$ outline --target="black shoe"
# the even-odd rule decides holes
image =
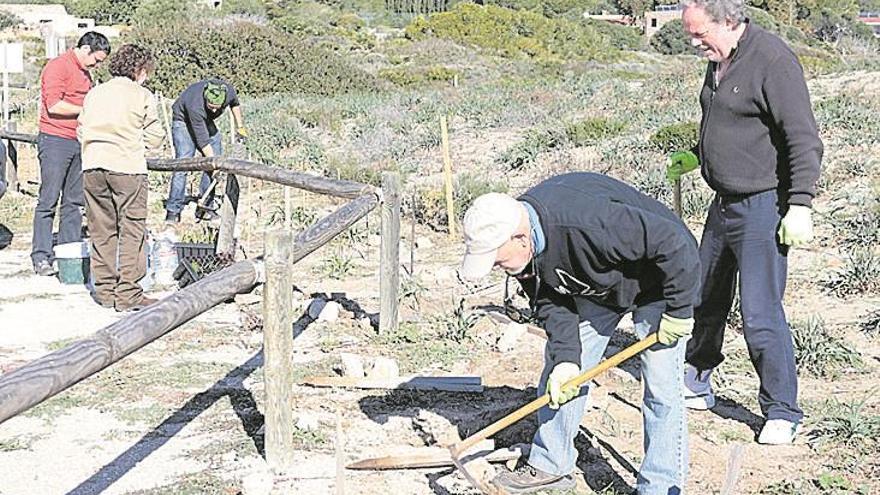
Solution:
[[[180,221],[180,213],[170,212],[172,211],[167,211],[165,219],[165,222],[172,223],[179,223]]]
[[[566,475],[553,475],[542,471],[526,463],[522,463],[516,470],[502,472],[495,477],[492,481],[493,484],[511,494],[531,493],[546,490],[569,490],[575,488],[576,484],[574,477],[570,474]]]
[[[43,276],[53,276],[57,274],[57,270],[53,267],[52,263],[47,260],[42,260],[34,264],[34,271],[36,275]]]

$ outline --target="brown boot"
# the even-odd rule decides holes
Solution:
[[[117,305],[115,309],[119,312],[134,312],[142,310],[151,305],[159,301],[156,299],[144,296],[141,299],[139,303],[129,306],[123,306]]]

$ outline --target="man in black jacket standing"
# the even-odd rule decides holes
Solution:
[[[516,277],[529,298],[536,321],[544,327],[548,336],[538,390],[551,396],[550,406],[538,410],[538,426],[527,463],[515,471],[502,473],[492,481],[512,494],[574,487],[573,472],[577,455],[573,444],[585,407],[586,393],[562,388],[562,384],[600,361],[610,338],[624,314],[631,312],[639,338],[658,331],[660,343],[640,355],[644,387],[643,409],[645,454],[637,480],[640,495],[683,493],[686,483],[688,443],[682,381],[685,341],[693,326],[692,312],[699,294],[699,265],[696,242],[684,224],[663,204],[608,176],[590,173],[573,173],[550,178],[527,191],[518,200],[498,192],[479,196],[464,217],[466,251],[460,273],[463,279],[477,280],[497,267]]]
[[[790,444],[796,435],[803,415],[797,404],[797,379],[792,340],[782,303],[787,275],[787,249],[812,240],[811,205],[824,148],[818,134],[801,65],[792,51],[781,39],[745,19],[743,0],[685,0],[682,16],[685,31],[709,62],[700,97],[703,112],[698,145],[694,150],[677,152],[671,156],[668,174],[671,180],[700,166],[706,182],[717,194],[709,209],[700,248],[702,270],[702,302],[696,310],[694,336],[688,345],[685,382],[688,408],[711,409],[715,402],[710,383],[710,372],[722,362],[723,331],[734,297],[738,273],[744,334],[750,357],[760,379],[759,404],[767,420],[757,440],[765,444]]]

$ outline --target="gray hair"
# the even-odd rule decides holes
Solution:
[[[745,0],[680,0],[680,6],[682,9],[693,6],[702,8],[714,22],[722,23],[728,20],[738,25],[746,20],[745,9]]]

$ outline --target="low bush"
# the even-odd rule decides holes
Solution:
[[[860,355],[851,345],[844,340],[829,334],[822,319],[818,317],[813,317],[805,321],[792,322],[791,328],[795,351],[795,359],[798,371],[822,378],[835,378],[843,371],[863,368],[864,364]]]
[[[550,19],[540,14],[526,10],[516,11],[492,5],[483,6],[461,2],[448,12],[417,18],[406,27],[406,36],[414,41],[432,37],[444,38],[479,47],[509,58],[527,58],[550,63],[561,63],[579,60],[594,60],[607,61],[616,59],[620,53],[615,49],[609,48],[602,34],[591,26],[565,19]]]
[[[869,293],[875,293],[880,290],[880,257],[869,247],[856,247],[850,253],[843,266],[832,273],[822,282],[827,292],[840,297],[844,297]]]
[[[668,55],[691,54],[695,53],[694,48],[691,46],[689,38],[685,32],[681,19],[675,19],[664,24],[650,39],[650,44],[654,49],[660,53]]]
[[[441,81],[446,82],[452,81],[454,77],[458,76],[460,72],[456,70],[441,66],[419,67],[407,67],[400,66],[392,68],[379,70],[379,77],[383,78],[388,80],[396,85],[406,87],[422,85],[428,83]]]
[[[185,87],[193,82],[209,76],[221,77],[233,84],[241,94],[252,94],[287,92],[326,95],[362,90],[374,90],[380,86],[376,78],[359,69],[343,56],[311,46],[301,39],[283,34],[273,27],[245,21],[226,22],[178,22],[161,25],[137,28],[126,37],[126,41],[141,44],[151,49],[158,60],[158,67],[153,77],[148,83],[152,88],[170,96],[179,94]]]
[[[650,144],[656,149],[662,152],[667,153],[682,150],[689,150],[696,145],[699,137],[699,124],[695,122],[682,122],[662,127],[652,134],[649,140]]]

